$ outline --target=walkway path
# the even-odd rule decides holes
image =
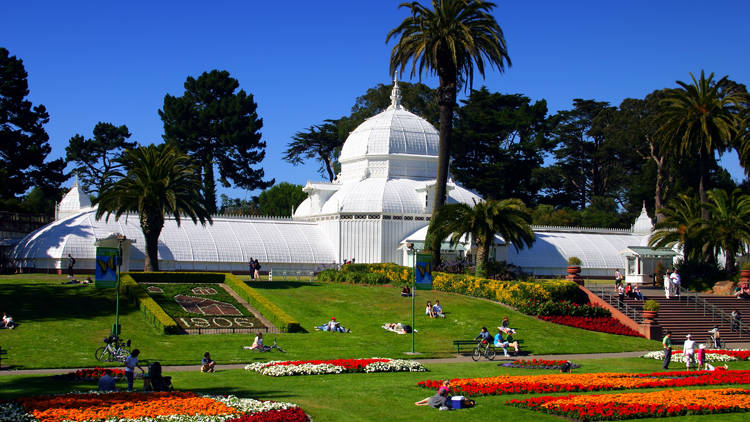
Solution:
[[[636,351],[632,352],[603,353],[587,354],[547,355],[533,355],[523,356],[522,358],[558,360],[571,360],[573,361],[587,359],[609,359],[638,357],[649,351]],[[0,376],[5,375],[27,375],[50,374],[59,374],[73,371],[80,368],[33,369],[18,370],[4,368],[0,370]],[[419,361],[426,365],[433,363],[451,363],[472,362],[471,356],[465,355],[451,358],[421,359],[417,355],[412,357],[403,357],[406,359],[414,359]],[[163,372],[197,371],[201,367],[197,363],[196,365],[162,366]],[[233,364],[217,365],[217,369],[221,370],[234,369],[244,369],[246,363],[235,363]],[[273,360],[283,359],[284,355],[274,352],[270,352],[267,356]],[[512,357],[497,356],[494,361],[500,362],[513,360],[517,357]],[[485,358],[481,362],[488,362]]]

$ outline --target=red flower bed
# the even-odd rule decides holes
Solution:
[[[558,324],[576,327],[593,331],[622,335],[638,337],[643,337],[641,334],[624,325],[614,318],[610,317],[589,317],[567,316],[539,316],[540,319]]]
[[[654,392],[595,395],[574,395],[554,397],[549,396],[532,398],[524,400],[512,400],[505,403],[515,406],[532,410],[554,414],[582,421],[601,420],[615,420],[639,418],[680,416],[747,411],[750,407],[748,400],[750,390],[740,389],[708,389],[704,390],[667,390]]]
[[[112,376],[116,378],[123,377],[124,375],[124,370],[121,368],[106,368],[94,367],[96,368],[81,369],[67,373],[67,374],[58,375],[58,377],[75,380],[97,380],[102,377],[107,369],[108,369],[112,372]]]
[[[245,415],[239,418],[233,419],[229,419],[225,422],[307,422],[310,420],[303,410],[297,406],[293,408],[280,410],[270,410],[265,412],[255,413],[249,415]]]
[[[279,366],[313,364],[317,365],[326,364],[337,366],[341,366],[352,371],[363,371],[366,366],[372,363],[379,362],[389,362],[391,359],[336,359],[334,360],[308,360],[294,361],[274,362],[264,366],[266,367]]]
[[[683,387],[701,385],[742,384],[750,384],[750,371],[720,371],[678,371],[641,374],[619,373],[561,374],[518,376],[502,376],[479,378],[451,379],[451,388],[459,395],[471,396],[476,395],[492,395],[538,393],[591,391],[648,388]],[[419,382],[419,386],[437,389],[443,380],[428,380]]]

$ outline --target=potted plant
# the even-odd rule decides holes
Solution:
[[[750,262],[746,262],[741,266],[740,277],[740,283],[742,284],[746,284],[750,282]]]
[[[643,307],[643,317],[645,321],[652,321],[656,316],[660,308],[660,304],[654,300],[650,299],[645,301]]]
[[[580,276],[581,268],[581,263],[582,263],[581,259],[575,256],[572,256],[568,258],[567,276],[566,279],[574,281],[582,286],[583,282],[583,278]]]

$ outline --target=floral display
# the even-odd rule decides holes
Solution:
[[[598,373],[576,374],[560,374],[517,376],[498,376],[494,377],[455,379],[451,380],[451,387],[457,394],[470,396],[477,395],[493,395],[510,394],[591,391],[648,388],[680,387],[704,385],[739,384],[750,384],[750,371],[719,371],[678,371],[651,373]],[[420,386],[437,389],[443,380],[429,380],[418,382]]]
[[[155,422],[159,421],[182,422],[219,422],[246,417],[256,419],[241,419],[245,421],[255,421],[292,420],[306,421],[310,419],[294,404],[238,398],[234,396],[215,396],[201,395],[190,392],[113,392],[109,393],[90,392],[43,396],[25,397],[0,404],[0,420],[10,420],[24,422],[90,422],[108,420],[115,420],[119,422]],[[277,419],[280,413],[293,415],[296,419]]]
[[[548,316],[539,316],[540,319],[558,324],[594,331],[622,335],[637,337],[643,337],[640,333],[624,325],[614,318],[610,317],[592,317],[570,316],[558,316],[550,315]]]
[[[748,360],[750,357],[750,351],[745,349],[727,350],[712,350],[706,349],[706,361],[712,363],[722,363],[740,360]],[[650,359],[663,360],[664,356],[663,350],[650,352],[640,356],[643,358]],[[682,351],[672,351],[672,361],[685,363],[686,359]]]
[[[542,412],[555,414],[582,421],[599,420],[615,420],[652,417],[662,417],[747,411],[750,407],[750,390],[733,388],[720,389],[690,390],[668,390],[652,392],[593,395],[574,395],[555,397],[537,397],[524,400],[510,400],[507,404]]]
[[[565,360],[552,360],[536,359],[528,360],[520,359],[512,362],[508,362],[503,364],[502,366],[507,367],[519,368],[528,369],[560,369],[569,361]],[[581,367],[580,365],[570,362],[570,368],[572,369]]]
[[[350,372],[422,372],[427,370],[419,362],[410,360],[379,358],[369,359],[347,359],[325,360],[287,361],[275,361],[249,364],[244,369],[253,371],[270,376],[316,375],[329,374],[336,374]]]
[[[106,370],[110,370],[113,377],[118,378],[124,377],[124,369],[120,368],[108,368],[94,367],[96,368],[80,369],[64,374],[58,375],[56,376],[67,379],[78,380],[85,380],[89,381],[93,380],[97,380],[104,375]]]

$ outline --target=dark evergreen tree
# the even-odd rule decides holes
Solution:
[[[547,106],[544,100],[531,104],[530,99],[520,94],[508,95],[490,92],[485,87],[473,92],[458,111],[454,131],[451,171],[457,181],[486,199],[504,199],[515,197],[528,204],[535,204],[542,185],[537,173],[544,161],[544,155],[553,147],[546,137],[547,128],[546,123]]]
[[[214,167],[218,168],[220,184],[229,188],[230,183],[248,190],[264,189],[274,184],[274,180],[263,180],[264,172],[262,168],[252,168],[264,159],[266,144],[260,132],[263,124],[257,113],[257,106],[252,95],[238,89],[240,84],[225,71],[214,70],[204,73],[196,79],[189,77],[185,83],[185,92],[182,97],[165,96],[163,109],[159,113],[164,123],[166,141],[175,143],[201,166],[202,192],[206,202],[204,207],[211,213],[217,212]]]
[[[307,198],[307,194],[303,192],[302,187],[303,186],[282,182],[260,193],[258,197],[258,201],[260,209],[262,215],[271,216],[292,216],[292,209],[296,209],[299,204]]]
[[[122,155],[123,151],[134,148],[138,143],[130,142],[126,140],[132,136],[125,125],[118,126],[104,122],[98,122],[94,128],[92,138],[87,139],[78,133],[69,140],[69,144],[66,148],[66,160],[74,165],[73,173],[77,175],[85,191],[92,193],[101,191],[104,186],[111,182],[111,172],[121,169],[121,164],[115,160]]]
[[[64,175],[65,161],[61,159],[45,162],[51,150],[44,126],[49,120],[49,116],[44,105],[33,106],[26,98],[29,94],[27,75],[22,60],[10,55],[8,50],[0,47],[0,198],[3,202],[16,199],[33,187],[38,186],[49,196],[57,195],[59,187],[68,177]]]
[[[292,141],[285,152],[283,159],[291,163],[296,166],[307,160],[312,159],[320,160],[321,166],[319,170],[320,174],[327,177],[329,181],[333,181],[336,175],[335,170],[335,165],[338,159],[335,155],[339,152],[345,140],[340,136],[340,132],[336,121],[331,120],[327,120],[321,125],[316,125],[312,126],[303,132],[298,132],[293,136]]]

